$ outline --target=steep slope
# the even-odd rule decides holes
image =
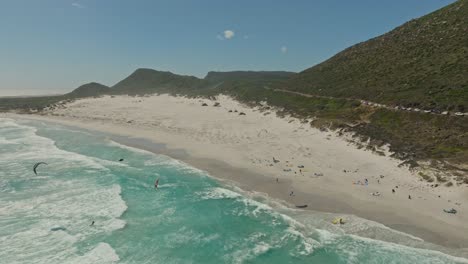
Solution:
[[[363,99],[393,105],[401,105],[431,109],[463,111],[468,110],[468,0],[460,0],[452,4],[418,19],[412,20],[383,35],[355,45],[337,54],[328,60],[293,76],[289,81],[283,84],[281,88],[312,94],[337,97],[347,97]]]
[[[88,97],[100,95],[109,93],[110,92],[110,88],[109,87],[95,82],[90,82],[92,83],[85,84],[77,88],[71,92],[64,96],[78,98],[84,97]]]
[[[124,94],[138,94],[162,92],[173,90],[194,88],[200,85],[201,79],[191,76],[186,76],[174,74],[170,72],[159,71],[151,69],[138,69],[129,76],[112,87],[113,93]]]

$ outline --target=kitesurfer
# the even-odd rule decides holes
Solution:
[[[39,165],[43,164],[48,165],[47,163],[43,162],[39,162],[35,164],[33,168],[33,173],[34,171],[35,175],[37,175],[37,171],[36,170]]]
[[[155,183],[154,185],[156,190],[158,187],[159,181],[159,177],[155,182]]]

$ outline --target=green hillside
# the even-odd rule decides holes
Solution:
[[[251,81],[266,82],[264,81],[272,82],[280,80],[285,80],[289,77],[296,73],[292,72],[280,71],[239,71],[221,72],[209,71],[204,80],[211,82],[236,81]]]
[[[112,93],[119,94],[129,94],[133,95],[138,94],[150,94],[160,92],[174,91],[181,89],[191,89],[201,86],[202,80],[193,76],[187,76],[179,75],[169,72],[153,70],[154,69],[137,69],[135,72],[112,87]]]
[[[137,69],[136,71],[115,85],[110,89],[110,93],[115,94],[123,94],[138,95],[160,93],[181,94],[189,96],[212,96],[220,93],[224,91],[232,90],[233,87],[238,87],[254,89],[262,88],[267,85],[272,85],[279,81],[284,81],[294,74],[293,72],[271,71],[243,71],[221,72],[209,72],[206,77],[202,79],[192,76],[187,76],[175,74],[170,72],[160,71],[149,69]]]
[[[468,0],[460,0],[452,4],[418,19],[412,20],[383,35],[355,45],[341,52],[324,62],[308,69],[294,76],[279,87],[300,92],[326,96],[358,98],[391,105],[398,105],[440,110],[467,111],[468,107]]]
[[[76,98],[89,97],[96,96],[104,94],[108,94],[110,92],[110,88],[109,87],[95,82],[90,82],[92,83],[85,84],[77,88],[70,93],[69,93],[64,96]]]

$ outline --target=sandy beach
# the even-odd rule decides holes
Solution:
[[[378,222],[397,230],[414,235],[432,243],[455,248],[468,248],[468,189],[466,185],[447,187],[440,183],[438,187],[431,187],[434,183],[424,182],[416,172],[404,167],[397,167],[402,162],[364,149],[359,149],[344,136],[339,136],[331,131],[321,131],[310,126],[309,122],[289,117],[280,118],[272,111],[247,107],[226,96],[220,96],[216,100],[194,99],[164,95],[143,97],[111,96],[78,100],[55,109],[46,111],[44,115],[28,115],[2,114],[0,116],[27,118],[54,122],[167,145],[165,154],[188,163],[213,175],[235,183],[244,189],[257,191],[285,201],[292,206],[307,204],[309,209],[327,212],[350,214]],[[135,141],[127,144],[149,149],[142,141]],[[446,214],[443,209],[457,209],[458,214]]]

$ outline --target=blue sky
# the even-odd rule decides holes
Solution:
[[[409,20],[431,12],[450,3],[455,0],[399,0],[385,1],[363,0],[200,0],[42,0],[2,0],[0,11],[0,95],[57,93],[69,91],[86,82],[96,81],[111,86],[138,68],[143,67],[202,77],[210,70],[222,71],[237,70],[278,70],[301,71],[322,61],[349,46],[384,33]]]

